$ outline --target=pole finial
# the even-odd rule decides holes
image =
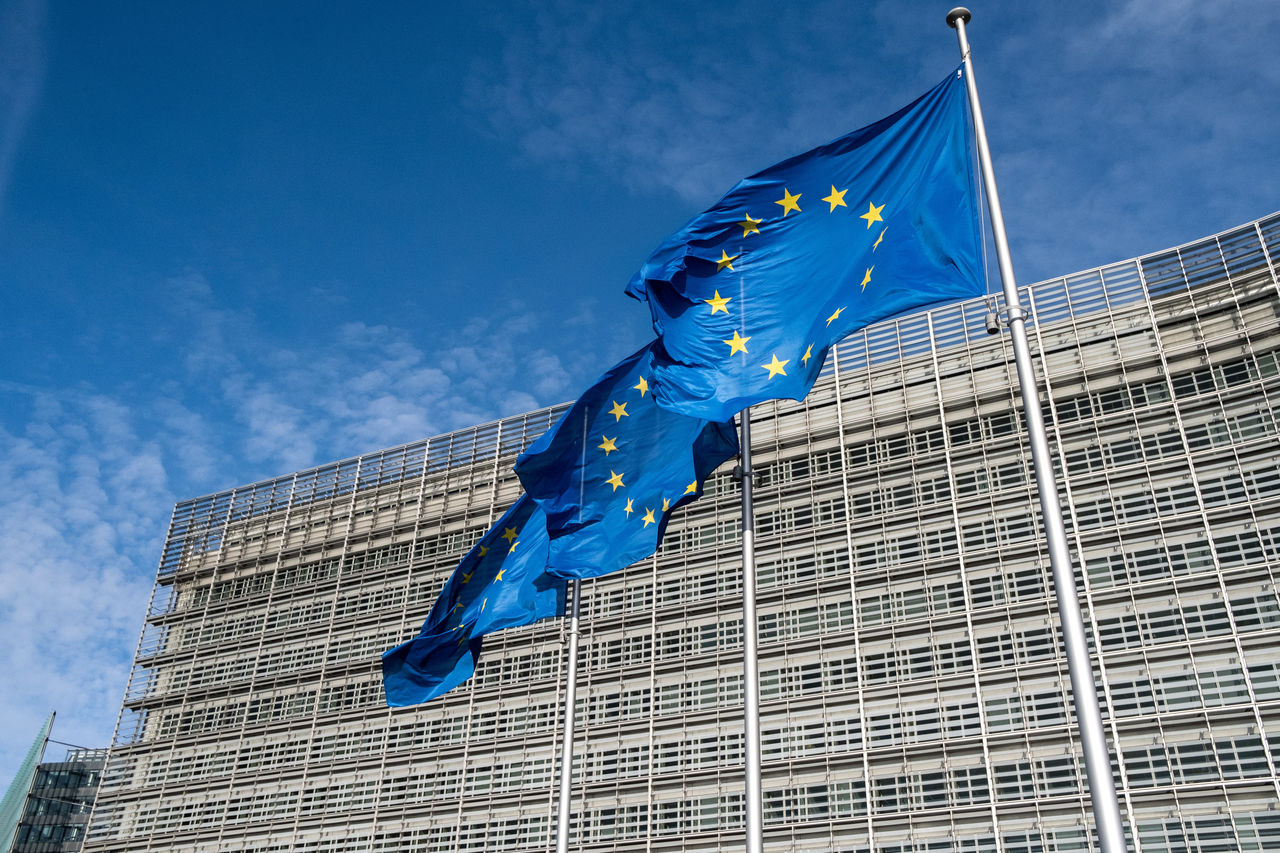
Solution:
[[[947,15],[946,19],[948,26],[954,29],[957,25],[957,20],[961,21],[967,25],[972,16],[970,10],[961,6],[952,9]]]

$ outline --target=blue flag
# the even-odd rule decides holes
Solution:
[[[655,552],[673,509],[700,496],[703,480],[721,463],[737,454],[738,444],[734,425],[687,417],[655,405],[649,383],[652,367],[652,343],[612,368],[575,403],[552,429],[544,434],[521,455],[514,467],[528,495],[545,510],[550,543],[547,570],[562,577],[587,578],[612,573]]]
[[[431,610],[418,636],[385,653],[382,660],[384,687],[388,705],[393,707],[421,703],[446,693],[471,677],[480,655],[483,635],[505,628],[520,626],[565,613],[565,581],[546,573],[548,546],[546,516],[534,501],[523,495],[457,566]]]
[[[816,379],[830,347],[844,336],[875,321],[933,304],[985,294],[969,114],[964,81],[959,69],[916,102],[882,121],[744,179],[719,202],[667,239],[635,275],[626,292],[649,303],[660,346],[654,349],[654,393],[663,407],[692,416],[722,421],[755,402],[778,398],[803,399]]]
[[[385,653],[382,659],[384,690],[388,707],[398,707],[422,703],[443,695],[470,679],[474,672],[481,652],[482,638],[471,636],[469,631],[429,630],[425,626],[419,636]]]

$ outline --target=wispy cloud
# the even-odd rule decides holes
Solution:
[[[155,564],[166,514],[173,501],[159,443],[136,433],[136,414],[112,399],[89,393],[52,393],[0,383],[0,397],[9,405],[19,398],[31,414],[22,430],[0,429],[0,580],[0,632],[5,644],[5,665],[0,670],[0,693],[5,699],[0,738],[0,766],[6,773],[15,768],[24,745],[49,709],[60,711],[55,738],[92,746],[103,745],[117,713],[151,582],[136,567]]]
[[[403,328],[350,321],[316,336],[316,344],[301,349],[277,346],[251,314],[223,309],[207,282],[196,275],[173,281],[174,310],[184,318],[184,340],[179,344],[185,373],[181,386],[210,395],[203,401],[189,389],[169,415],[196,433],[207,431],[192,414],[211,407],[229,416],[241,429],[222,443],[225,452],[241,452],[259,476],[268,476],[466,426],[485,420],[561,401],[576,395],[575,377],[541,333],[549,318],[530,306],[513,304],[502,320],[475,318],[461,328],[443,331],[434,340],[414,341]]]
[[[45,76],[46,60],[45,26],[47,11],[45,0],[3,0],[0,4],[0,213],[4,208],[8,185],[18,148],[29,118],[39,100]]]
[[[526,9],[507,7],[493,19],[504,42],[501,65],[474,69],[469,102],[503,137],[515,136],[527,157],[570,170],[590,167],[640,190],[668,190],[691,202],[711,202],[746,173],[868,122],[868,103],[889,104],[901,92],[913,91],[921,81],[906,79],[868,90],[857,71],[873,62],[868,53],[851,53],[833,21],[849,21],[847,4],[825,2],[800,4],[740,3],[730,16],[713,4],[689,4],[676,13],[638,1],[591,5],[555,1]],[[786,18],[771,45],[754,36],[762,20]]]
[[[1274,46],[1280,38],[1280,5],[1264,0],[1212,4],[1139,0],[1076,16],[1056,55],[1040,57],[1044,40],[1012,41],[998,59],[1001,66],[1027,69],[1019,78],[1005,81],[1004,132],[997,140],[1000,183],[1018,249],[1037,278],[1160,249],[1271,211],[1280,192],[1280,178],[1274,169],[1258,170],[1254,152],[1270,149],[1280,131],[1280,114],[1267,109],[1280,82]]]

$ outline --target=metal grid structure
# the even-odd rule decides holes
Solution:
[[[808,400],[753,408],[766,848],[802,851],[1068,851],[1093,847],[1060,645],[1006,336],[987,337],[978,300],[877,325],[842,342]],[[414,634],[455,562],[519,494],[510,463],[565,408],[551,408],[177,505],[85,850],[98,851],[459,851],[544,849],[552,843],[563,636],[556,620],[490,637],[477,678],[427,706],[387,710],[381,693],[378,654]],[[1137,851],[1280,850],[1280,592],[1280,214],[1185,246],[1025,288],[1046,411],[1124,813]],[[584,851],[718,850],[742,846],[740,583],[737,489],[725,470],[710,478],[705,497],[673,519],[659,555],[584,586],[573,844]]]

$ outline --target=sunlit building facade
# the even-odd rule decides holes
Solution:
[[[808,399],[753,408],[766,849],[776,851],[1074,851],[1091,849],[1091,821],[1047,564],[1006,335],[987,336],[981,299],[877,325],[844,341]],[[553,847],[565,628],[557,619],[491,637],[477,678],[429,705],[389,711],[382,702],[379,653],[414,634],[455,562],[519,494],[511,462],[564,409],[559,406],[182,503],[176,507],[86,847],[90,851],[534,851]],[[1032,340],[1122,806],[1137,851],[1280,850],[1280,336],[1280,214],[1195,243],[1026,288]],[[726,467],[711,478],[706,496],[674,518],[659,555],[584,587],[572,848],[594,852],[742,849],[742,729],[739,492]]]

